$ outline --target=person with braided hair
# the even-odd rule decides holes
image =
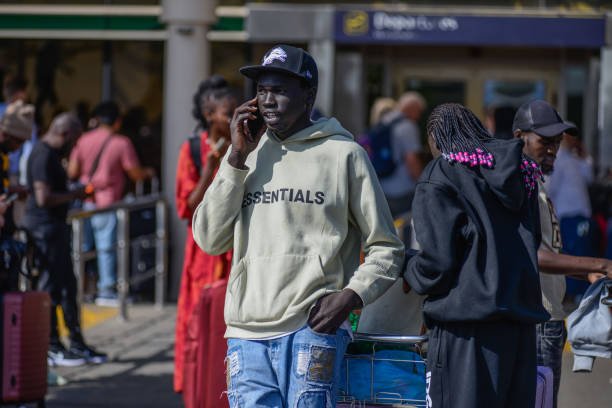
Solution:
[[[220,161],[230,144],[230,119],[237,104],[237,97],[224,78],[218,75],[214,75],[200,84],[193,98],[194,107],[192,113],[197,122],[193,137],[183,143],[179,153],[176,177],[176,204],[179,217],[188,221],[184,259],[178,302],[175,342],[175,362],[174,391],[182,392],[184,380],[185,346],[188,323],[197,305],[203,288],[228,277],[231,265],[231,251],[218,255],[210,255],[201,250],[194,241],[191,225],[191,219],[195,209],[200,202],[211,183],[219,167]]]
[[[535,325],[550,318],[542,304],[537,265],[537,250],[540,240],[537,194],[537,180],[541,175],[538,165],[522,154],[523,143],[520,139],[495,140],[471,111],[459,104],[444,104],[435,108],[428,120],[427,129],[429,144],[435,158],[425,169],[417,185],[413,205],[414,230],[422,251],[409,253],[404,275],[405,282],[420,295],[427,295],[423,307],[425,321],[430,331],[426,380],[428,407],[474,408],[479,407],[529,407],[535,405],[536,373],[536,348]]]

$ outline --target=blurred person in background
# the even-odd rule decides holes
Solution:
[[[592,209],[589,194],[589,185],[594,182],[593,160],[586,152],[577,132],[564,133],[555,161],[554,170],[550,175],[546,184],[546,190],[554,206],[556,214],[559,219],[564,254],[580,256],[597,256],[594,239],[594,225],[592,221]],[[589,286],[586,281],[567,278],[566,294],[575,297],[575,303],[579,304],[579,298]]]
[[[175,342],[174,391],[181,392],[183,388],[183,376],[185,341],[188,323],[200,298],[201,290],[215,281],[227,278],[231,267],[231,251],[218,255],[210,255],[202,251],[194,241],[191,222],[194,210],[202,200],[218,169],[221,160],[230,144],[230,120],[237,103],[237,97],[222,76],[215,75],[201,83],[194,97],[193,115],[199,123],[195,135],[183,144],[179,153],[176,180],[176,204],[179,217],[187,221],[187,232],[182,275],[178,301]]]
[[[400,97],[393,111],[383,116],[381,122],[392,126],[391,150],[396,166],[391,175],[380,179],[380,183],[387,199],[391,212],[394,217],[410,211],[414,194],[416,183],[422,172],[423,166],[420,156],[422,149],[419,127],[418,123],[427,105],[425,100],[418,92],[407,92]]]
[[[84,210],[104,209],[122,200],[126,183],[126,175],[134,182],[153,178],[155,173],[153,169],[141,167],[133,145],[129,138],[117,133],[121,126],[121,117],[119,107],[115,102],[107,101],[99,104],[94,110],[94,116],[98,127],[84,134],[80,137],[71,153],[68,168],[68,175],[71,180],[78,180],[84,186],[90,186],[94,192],[93,196],[88,198],[83,205]],[[97,254],[98,278],[96,304],[104,306],[118,306],[116,286],[117,279],[116,268],[116,236],[117,220],[114,210],[93,215],[86,225],[84,250],[92,250],[95,242]]]
[[[18,193],[23,199],[27,194],[27,189],[10,183],[10,160],[9,155],[20,150],[26,141],[30,140],[34,123],[34,106],[18,100],[9,105],[0,119],[0,177],[1,181],[0,190],[0,195],[4,194],[8,196],[11,193]],[[7,216],[5,220],[10,226],[5,226],[5,234],[11,234],[14,230],[14,221],[12,216]]]
[[[606,259],[567,255],[561,253],[563,247],[560,227],[553,203],[547,195],[542,179],[538,178],[538,197],[542,238],[538,254],[538,262],[543,305],[551,316],[550,320],[537,325],[537,353],[538,365],[551,367],[554,377],[554,406],[556,407],[561,374],[562,355],[567,335],[564,319],[567,316],[562,304],[566,290],[565,276],[576,276],[593,282],[605,275],[612,278],[612,261]],[[513,122],[514,137],[524,141],[523,153],[539,165],[544,175],[549,175],[557,165],[555,161],[564,134],[577,132],[575,126],[565,122],[554,108],[545,101],[535,100],[524,104],[518,109]]]
[[[0,258],[2,262],[2,268],[0,268],[0,292],[10,290],[16,290],[21,264],[21,260],[25,253],[23,246],[12,238],[15,231],[14,206],[9,204],[9,199],[13,201],[15,193],[25,198],[27,190],[11,184],[9,178],[9,154],[19,150],[23,144],[30,136],[34,122],[34,106],[25,104],[21,101],[16,101],[9,105],[0,119],[0,200],[2,224],[0,231]]]
[[[28,186],[32,192],[27,201],[24,224],[34,241],[36,259],[41,271],[37,289],[47,291],[51,298],[51,329],[48,356],[49,366],[75,366],[87,363],[101,363],[107,360],[106,354],[98,352],[85,343],[82,333],[77,302],[77,281],[72,267],[71,250],[71,230],[66,221],[69,204],[76,199],[83,199],[87,195],[84,188],[68,192],[68,178],[61,160],[67,156],[71,146],[81,133],[81,125],[75,115],[64,113],[59,115],[53,120],[47,133],[34,146],[27,165]],[[57,306],[61,306],[66,324],[69,331],[70,343],[67,349],[59,338],[57,310]]]
[[[13,194],[20,194],[25,197],[25,189],[11,184],[9,178],[9,154],[19,150],[25,141],[29,139],[34,121],[34,106],[25,104],[21,101],[16,101],[9,105],[0,119],[0,200],[2,225],[0,229],[0,258],[2,262],[2,268],[0,268],[0,291],[15,290],[21,265],[21,258],[25,255],[23,247],[12,238],[16,228],[13,213],[14,206],[8,203],[9,199],[13,200]]]
[[[33,145],[37,139],[36,124],[33,125],[30,139],[26,140],[20,148],[9,155],[10,164],[9,173],[12,184],[26,185],[26,169],[27,161]],[[4,103],[0,105],[0,115],[5,111],[8,104],[18,101],[22,101],[23,103],[27,103],[27,81],[23,78],[19,76],[9,76],[5,78],[3,85],[3,91]]]
[[[396,103],[394,99],[386,97],[379,97],[374,102],[370,110],[370,121],[368,129],[372,129],[379,125],[384,116],[394,110]],[[372,156],[372,145],[371,136],[368,131],[361,135],[357,139],[358,143],[363,147],[371,158]]]
[[[394,110],[397,104],[397,103],[393,98],[387,97],[378,97],[374,102],[370,110],[370,127],[372,127],[379,123],[382,119],[386,115]]]

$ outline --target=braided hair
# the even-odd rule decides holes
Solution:
[[[434,140],[444,159],[451,163],[457,162],[470,167],[482,166],[489,168],[494,168],[494,156],[487,148],[484,142],[493,138],[473,112],[460,104],[454,103],[446,103],[436,107],[432,112],[427,121],[427,133]]]
[[[208,124],[203,114],[203,110],[210,110],[215,108],[212,104],[228,97],[236,97],[236,96],[225,79],[219,75],[214,75],[199,84],[197,92],[193,95],[193,101],[192,116],[196,119],[197,123],[195,131],[204,130],[208,128]]]
[[[487,168],[494,168],[494,156],[486,147],[484,142],[494,139],[473,112],[458,103],[448,103],[437,106],[430,115],[427,124],[427,132],[434,140],[444,159],[451,163],[457,162],[470,167],[481,166]],[[543,176],[540,168],[537,163],[523,154],[519,165],[524,185],[529,197],[536,191],[538,179],[543,181]]]

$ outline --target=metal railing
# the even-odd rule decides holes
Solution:
[[[168,240],[167,229],[168,211],[166,202],[158,192],[146,196],[138,195],[131,201],[123,201],[104,209],[86,210],[74,212],[69,215],[69,221],[72,227],[72,257],[74,272],[77,277],[78,289],[78,300],[81,304],[84,299],[85,285],[86,263],[97,257],[98,250],[87,251],[83,250],[85,227],[85,221],[97,214],[112,212],[116,213],[117,223],[116,244],[112,250],[117,252],[117,290],[120,318],[128,320],[128,298],[131,285],[135,285],[154,277],[154,299],[155,307],[159,309],[163,307],[165,300],[168,269]],[[134,243],[141,244],[155,245],[155,264],[153,268],[135,276],[130,275],[130,249]],[[130,233],[130,212],[148,208],[155,208],[155,230],[154,234],[148,234],[132,237]],[[151,191],[157,191],[158,181],[152,180]],[[142,185],[137,185],[137,194],[142,194]]]

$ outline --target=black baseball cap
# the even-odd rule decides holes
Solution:
[[[248,66],[240,68],[240,73],[256,82],[259,76],[266,72],[275,72],[287,74],[302,79],[310,86],[317,87],[318,83],[318,71],[317,66],[312,56],[302,49],[282,44],[273,47],[267,51],[262,60],[261,65]]]
[[[563,133],[576,134],[577,130],[574,125],[564,121],[556,110],[548,103],[542,100],[535,100],[527,102],[520,106],[515,115],[512,127],[513,131],[533,132],[544,137],[554,137]]]

